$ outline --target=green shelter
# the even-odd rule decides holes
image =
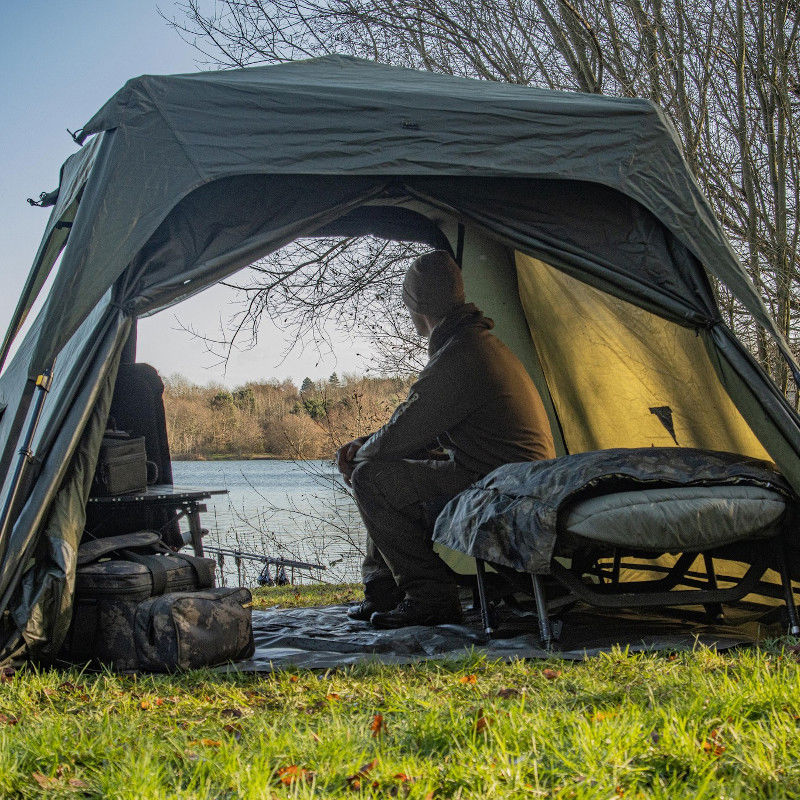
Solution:
[[[649,101],[556,92],[388,67],[348,57],[333,56],[272,66],[174,76],[144,76],[131,80],[88,121],[76,137],[81,148],[62,165],[58,190],[43,199],[53,210],[0,353],[0,468],[4,519],[0,544],[0,661],[24,654],[46,657],[57,650],[69,624],[78,543],[83,529],[85,507],[120,358],[136,319],[173,305],[301,236],[374,234],[450,248],[462,261],[468,296],[496,321],[496,332],[522,358],[545,400],[560,454],[607,448],[678,445],[730,451],[771,459],[800,491],[800,418],[722,320],[710,279],[720,280],[775,340],[797,375],[790,353],[682,157],[680,143],[666,115]],[[57,269],[47,300],[8,364],[9,350],[52,269]],[[651,409],[670,408],[672,430]],[[33,453],[20,470],[20,447]],[[37,421],[30,449],[25,436]]]

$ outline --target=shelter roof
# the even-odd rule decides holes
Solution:
[[[405,185],[417,178],[481,177],[570,181],[599,184],[621,193],[646,209],[712,273],[726,284],[789,353],[684,160],[676,134],[665,113],[647,100],[559,92],[390,67],[341,55],[319,59],[235,70],[168,76],[144,76],[131,80],[85,124],[78,140],[97,134],[79,168],[67,168],[45,241],[62,221],[58,211],[65,193],[80,199],[30,366],[32,376],[47,366],[93,307],[137,255],[174,208],[196,190],[218,180],[242,175],[337,177],[342,183],[387,178]],[[43,244],[5,342],[9,343],[52,265],[57,247]],[[503,199],[504,208],[483,209],[479,216],[490,229],[507,228],[524,195],[517,186],[517,197]],[[469,196],[438,198],[457,214],[468,214]],[[312,180],[287,200],[293,202],[316,189]],[[377,186],[348,198],[355,205],[382,188]],[[223,276],[208,269],[206,280]]]

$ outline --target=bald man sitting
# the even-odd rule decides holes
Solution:
[[[553,440],[541,398],[520,360],[490,331],[494,324],[474,305],[465,303],[461,270],[446,251],[432,251],[414,261],[404,278],[403,299],[418,333],[429,339],[429,360],[403,402],[382,429],[348,443],[337,451],[337,466],[351,488],[368,534],[367,551],[362,570],[365,600],[347,611],[351,618],[370,621],[377,628],[458,623],[462,618],[455,576],[432,549],[430,507],[441,508],[446,502],[501,464],[555,458]],[[448,454],[444,460],[425,455],[435,448]]]

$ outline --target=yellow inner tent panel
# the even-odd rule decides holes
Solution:
[[[770,458],[722,387],[701,339],[694,331],[680,326],[572,278],[531,256],[515,253],[520,298],[562,428],[567,450],[572,453],[619,447],[680,446],[733,452],[763,459]]]

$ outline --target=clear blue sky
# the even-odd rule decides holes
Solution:
[[[26,199],[57,187],[60,164],[77,148],[66,131],[78,129],[128,78],[143,74],[183,73],[205,68],[196,51],[178,37],[157,13],[157,6],[169,15],[175,13],[172,0],[10,0],[4,3],[0,33],[0,107],[3,113],[0,128],[0,165],[3,171],[0,192],[0,276],[0,327],[5,331],[46,223],[48,211],[27,205]],[[278,330],[265,327],[258,349],[234,356],[225,375],[198,343],[176,329],[176,314],[183,324],[213,334],[228,312],[229,292],[216,287],[196,298],[140,324],[140,359],[149,361],[165,375],[180,371],[197,382],[221,381],[233,386],[253,378],[320,376],[357,370],[359,360],[345,343],[336,347],[336,357],[308,352],[279,364],[284,343]]]

